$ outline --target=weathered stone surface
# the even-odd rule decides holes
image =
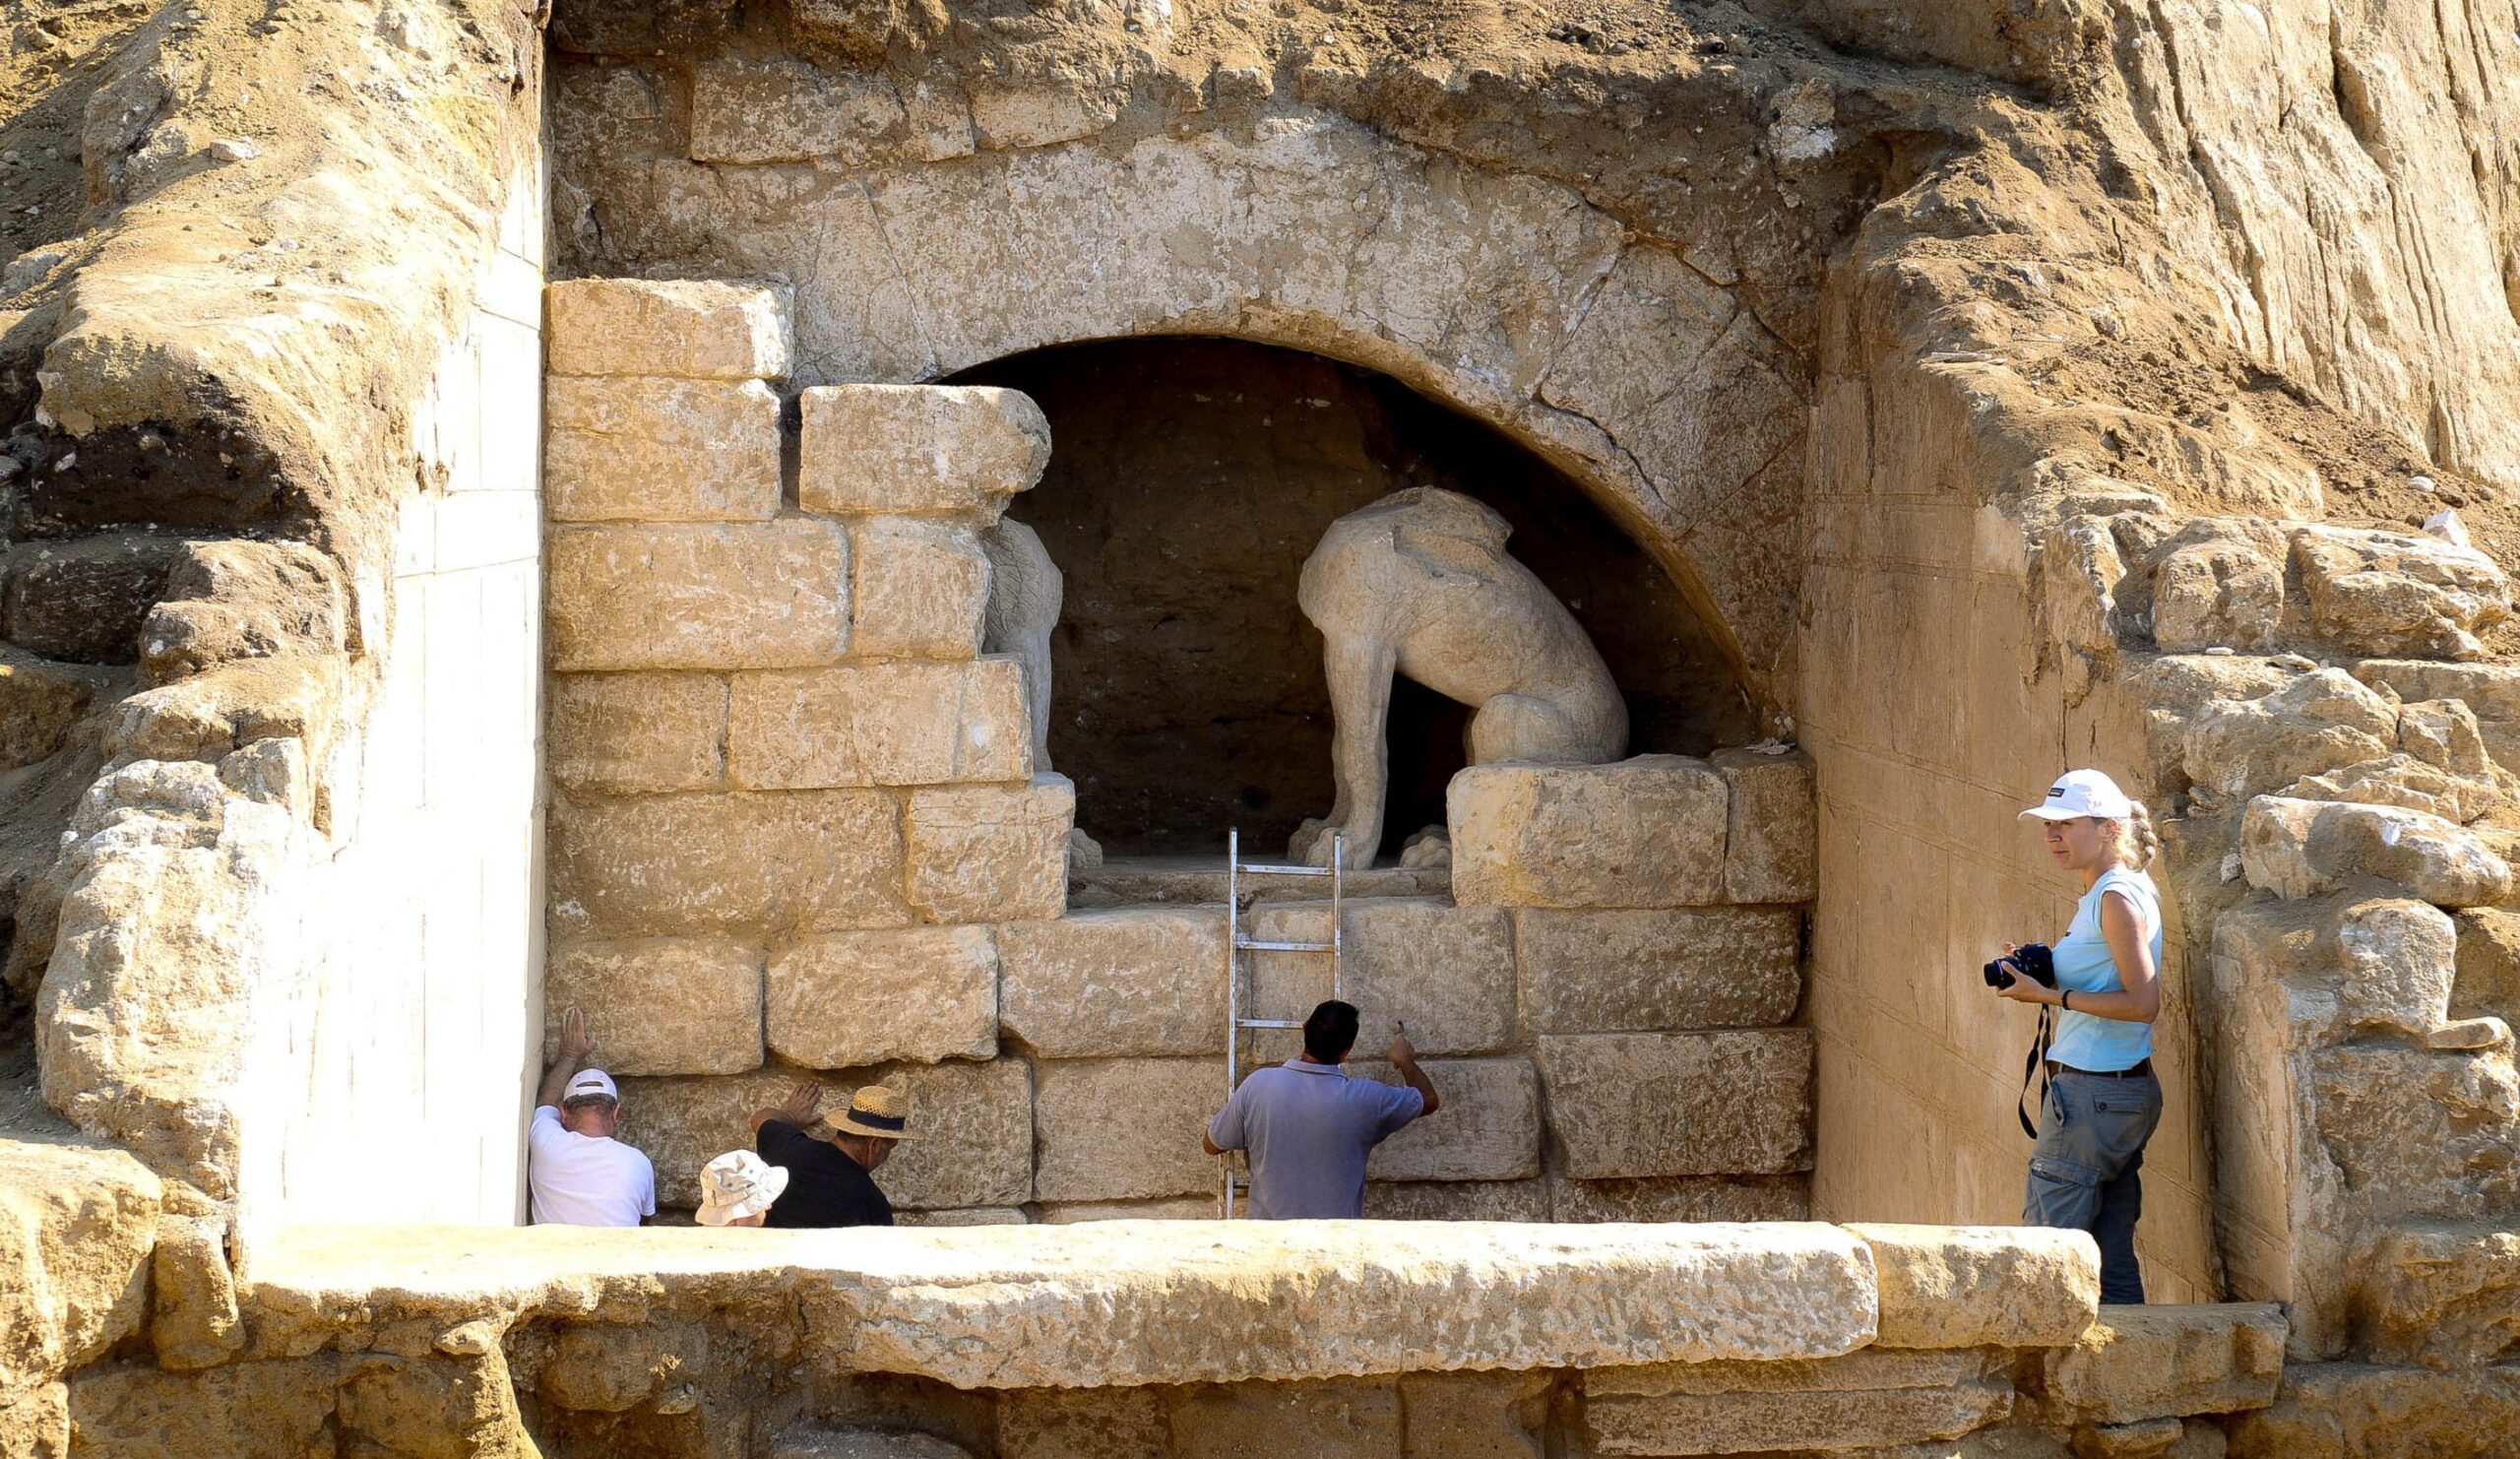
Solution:
[[[1725,900],[1737,903],[1792,903],[1811,900],[1817,889],[1817,808],[1811,760],[1799,749],[1779,755],[1738,748],[1714,750],[1708,759],[1723,775],[1729,794],[1728,829],[1725,863]]]
[[[1358,1057],[1378,1056],[1403,1025],[1421,1055],[1488,1052],[1513,1043],[1514,960],[1509,915],[1500,909],[1452,906],[1441,898],[1351,898],[1343,904],[1340,994],[1359,1009]],[[1256,1016],[1301,1018],[1333,991],[1329,957],[1305,952],[1254,952],[1249,986]],[[1260,903],[1249,908],[1245,936],[1267,940],[1323,942],[1331,933],[1327,902]]]
[[[548,775],[562,786],[613,793],[660,792],[714,789],[724,784],[728,696],[727,679],[717,674],[630,672],[606,674],[552,674],[547,681],[545,743]]]
[[[802,395],[800,501],[808,511],[965,517],[985,526],[1003,507],[1004,499],[1036,484],[1047,461],[1050,430],[1037,404],[1019,392],[989,387],[849,385],[808,388]]]
[[[167,683],[234,661],[289,654],[327,655],[342,652],[347,641],[347,597],[338,561],[310,544],[292,541],[187,541],[167,570],[163,597],[144,619],[139,642],[143,683]],[[452,550],[467,550],[471,543],[449,543]]]
[[[1406,1427],[1402,1459],[1544,1459],[1553,1377],[1545,1372],[1484,1372],[1406,1374],[1398,1381]]]
[[[972,1450],[932,1434],[880,1428],[836,1429],[801,1424],[780,1432],[768,1452],[768,1459],[972,1459]]]
[[[2408,703],[2401,706],[2398,726],[2399,739],[2405,751],[2424,762],[2454,775],[2490,779],[2495,769],[2485,744],[2477,715],[2463,701],[2448,699]]]
[[[739,163],[798,161],[827,157],[849,164],[862,163],[900,140],[905,127],[904,105],[889,78],[827,71],[793,60],[714,59],[693,68],[691,159],[705,162]]]
[[[1335,1459],[1399,1453],[1402,1439],[1402,1411],[1397,1381],[1386,1378],[1295,1384],[1259,1383],[1198,1389],[1184,1396],[1171,1413],[1171,1436],[1177,1452],[1234,1459],[1260,1459],[1269,1453],[1297,1453]]]
[[[1723,901],[1729,797],[1722,773],[1704,762],[1673,756],[1644,756],[1611,765],[1584,767],[1474,766],[1453,777],[1447,795],[1455,898],[1460,904],[1586,908],[1655,908]]]
[[[2316,775],[2386,755],[2395,742],[2397,706],[2338,668],[2307,673],[2285,687],[2255,699],[2208,701],[2185,730],[2181,761],[2186,775],[2202,790],[2230,803],[2274,790],[2305,776]]]
[[[2508,1023],[2520,1015],[2520,914],[2496,909],[2471,909],[2456,913],[2455,982],[2449,1010],[2452,1017],[2500,1016]]]
[[[1083,1222],[1123,1221],[1203,1221],[1219,1219],[1219,1202],[1215,1194],[1136,1200],[1044,1203],[1039,1206],[1042,1224],[1065,1225]]]
[[[2075,1342],[2099,1315],[2099,1250],[2086,1233],[2016,1227],[1955,1227],[1851,1224],[1846,1228],[1868,1243],[1876,1260],[1880,1306],[1876,1345],[1883,1348],[2059,1347]]]
[[[2511,891],[2511,868],[2463,827],[2425,812],[2395,806],[2304,801],[2262,794],[2250,801],[2242,829],[2241,860],[2250,883],[2294,900],[2334,891],[2356,876],[2372,876],[2400,883],[2419,898],[2447,908],[2488,905],[2503,900]]]
[[[2464,825],[2503,802],[2503,792],[2490,779],[2454,774],[2402,751],[2382,759],[2364,761],[2323,774],[2303,777],[2275,793],[2288,799],[2332,800],[2405,807]]]
[[[1058,919],[1004,923],[998,933],[1002,984],[1000,1017],[1003,1033],[1044,1058],[1223,1053],[1226,1023],[1226,920],[1223,907],[1161,907],[1079,913]]]
[[[1794,910],[1775,908],[1703,908],[1657,911],[1561,911],[1523,908],[1515,913],[1519,1008],[1526,1028],[1535,1033],[1658,1032],[1708,1028],[1776,1026],[1791,1020],[1800,999],[1801,916]]]
[[[571,1327],[558,1333],[536,1380],[536,1391],[557,1407],[577,1412],[620,1413],[650,1402],[668,1384],[706,1369],[706,1335],[689,1329],[677,1331],[662,1324],[624,1332],[592,1327]]]
[[[1028,1066],[1019,1060],[997,1059],[981,1062],[955,1060],[902,1068],[893,1075],[912,1097],[911,1117],[921,1138],[904,1143],[878,1173],[879,1182],[899,1210],[946,1210],[1017,1206],[1031,1198],[1035,1155],[1034,1077]],[[826,1098],[826,1112],[846,1101]]]
[[[967,782],[1023,782],[1032,774],[1029,724],[1019,667],[1010,660],[991,659],[960,664],[889,662],[732,675],[727,717],[726,769],[732,783],[749,789],[778,790],[856,786],[921,786]]]
[[[1719,1174],[1774,1174],[1804,1169],[1810,1156],[1812,1041],[1806,1030],[1690,1034],[1551,1036],[1539,1040],[1539,1058],[1553,1129],[1566,1150],[1565,1174],[1577,1179]]]
[[[545,605],[550,666],[556,669],[799,667],[831,663],[847,648],[848,583],[846,540],[838,524],[797,519],[746,524],[609,524],[555,527],[548,540]]]
[[[779,400],[761,381],[677,380],[637,377],[553,376],[545,387],[544,505],[550,520],[570,522],[759,522],[775,516],[781,505]]]
[[[549,903],[554,935],[656,935],[726,930],[832,930],[908,924],[916,920],[902,895],[901,807],[884,792],[840,790],[761,793],[699,793],[620,798],[555,799],[549,811]]]
[[[1592,1369],[1583,1374],[1584,1419],[1597,1454],[1670,1456],[1887,1446],[1957,1437],[2006,1417],[2013,1399],[2009,1381],[1978,1353],[1918,1353],[1873,1349],[1834,1359],[1771,1364],[1725,1363]]]
[[[654,937],[615,941],[555,941],[545,970],[542,1064],[555,1059],[562,1012],[575,1005],[596,1021],[600,1046],[596,1064],[616,1075],[729,1074],[755,1069],[762,1063],[763,951],[758,945],[717,937]]]
[[[2480,1436],[2520,1432],[2520,1374],[2505,1364],[2454,1372],[2327,1362],[2288,1366],[2272,1406],[2240,1415],[2231,1427],[2230,1454],[2236,1459],[2294,1459],[2299,1456],[2351,1456],[2355,1459],[2425,1459],[2428,1456],[2477,1453]]]
[[[2502,1359],[2520,1338],[2520,1235],[2509,1231],[2426,1225],[2387,1230],[2355,1260],[2354,1326],[2360,1352],[2375,1362],[2466,1369]]]
[[[979,787],[920,790],[910,794],[904,833],[910,902],[926,920],[946,923],[1055,918],[1065,909],[1068,837],[1074,818],[1074,787],[1064,776],[1037,774],[1025,788]]]
[[[2350,653],[2466,660],[2481,657],[2484,647],[2473,631],[2510,616],[2511,589],[2502,571],[2485,553],[2434,537],[2309,525],[2296,530],[2292,548],[2316,632]]]
[[[78,662],[129,664],[140,657],[139,635],[144,620],[164,591],[169,573],[184,544],[179,539],[139,535],[109,534],[59,541],[29,542],[0,559],[0,636],[41,658]]]
[[[990,1058],[997,1052],[998,961],[988,927],[910,927],[906,928],[833,933],[789,945],[770,960],[765,1007],[768,1045],[780,1055],[810,1068],[841,1068],[897,1060],[933,1061],[946,1058]]]
[[[35,1402],[34,1392],[66,1370],[95,1359],[141,1323],[147,1306],[151,1252],[159,1219],[160,1180],[123,1151],[0,1141],[0,1410]]]
[[[1480,1059],[1427,1059],[1421,1064],[1440,1096],[1439,1108],[1376,1147],[1368,1161],[1367,1175],[1374,1180],[1489,1181],[1526,1179],[1540,1174],[1541,1118],[1539,1078],[1529,1059],[1511,1057]],[[1388,1064],[1372,1063],[1355,1066],[1351,1075],[1394,1085],[1403,1081]]]
[[[970,526],[929,520],[880,517],[857,524],[853,539],[855,576],[851,651],[860,657],[970,660],[978,653],[991,577],[989,563]]]
[[[1167,1394],[1146,1387],[1089,1390],[1039,1388],[1009,1390],[1000,1400],[998,1437],[1000,1459],[1076,1459],[1087,1454],[1111,1459],[1171,1459]]]
[[[2253,1304],[2112,1306],[2101,1307],[2099,1322],[2070,1348],[2047,1358],[2048,1393],[2092,1422],[2120,1423],[2192,1414],[2228,1414],[2263,1408],[2273,1401],[2281,1372],[2287,1328],[2282,1309],[2274,1303]]]
[[[775,291],[721,282],[581,279],[551,283],[544,290],[546,368],[551,375],[667,376],[722,380],[775,379],[787,374],[790,351],[787,307]],[[775,416],[771,449],[776,454]]]
[[[1367,1181],[1363,1211],[1368,1220],[1521,1222],[1533,1223],[1549,1221],[1547,1185],[1536,1179],[1465,1181]]]
[[[1031,1218],[1020,1207],[982,1207],[951,1210],[916,1211],[896,1211],[896,1224],[907,1227],[934,1227],[939,1228],[1019,1225],[1030,1224]]]
[[[79,673],[0,645],[0,773],[35,763],[59,751],[67,742],[72,728],[91,702],[93,689]]]
[[[227,1219],[222,1216],[168,1216],[160,1218],[151,1261],[150,1338],[159,1365],[173,1370],[212,1366],[234,1356],[244,1345],[245,1335],[240,1324],[227,1239]]]
[[[2250,519],[2220,518],[2191,523],[2155,550],[2151,577],[2154,637],[2162,652],[2182,653],[2215,647],[2254,653],[2273,645],[2285,603],[2284,540],[2270,525]]]
[[[1874,1295],[1869,1254],[1856,1237],[1829,1226],[1541,1228],[1479,1224],[1098,1222],[1057,1228],[855,1231],[850,1233],[307,1227],[255,1264],[242,1295],[259,1339],[275,1353],[332,1332],[346,1310],[364,1310],[378,1326],[523,1311],[595,1312],[601,1293],[633,1282],[644,1298],[638,1312],[703,1296],[732,1328],[791,1323],[797,1310],[840,1370],[926,1375],[966,1389],[1241,1381],[1485,1368],[1598,1367],[1740,1359],[1754,1364],[1846,1353],[1869,1341]],[[1288,1292],[1304,1293],[1304,1321],[1286,1321]]]
[[[1200,1137],[1206,1121],[1223,1106],[1226,1094],[1223,1064],[1215,1059],[1121,1058],[1047,1062],[1040,1065],[1036,1109],[1038,1163],[1034,1193],[1042,1201],[1101,1201],[1211,1193],[1219,1180],[1218,1160],[1203,1153]]]
[[[1549,1219],[1560,1223],[1648,1222],[1798,1222],[1810,1219],[1809,1176],[1800,1174],[1747,1176],[1688,1176],[1592,1180],[1574,1179],[1552,1173],[1547,1180],[1550,1201]]]
[[[2488,1025],[2438,1051],[2376,1039],[2313,1048],[2297,1074],[2316,1110],[2321,1150],[2366,1216],[2406,1215],[2455,1221],[2483,1221],[2520,1201],[2520,1173],[2511,1154],[2520,1141],[2520,1082],[2498,1025]]]

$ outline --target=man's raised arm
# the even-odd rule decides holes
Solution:
[[[597,1045],[589,1031],[587,1019],[579,1008],[572,1006],[564,1012],[554,1063],[546,1071],[537,1093],[536,1107],[559,1108],[569,1080],[584,1065]]]

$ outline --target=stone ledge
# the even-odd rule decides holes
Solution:
[[[332,1227],[287,1230],[259,1247],[240,1295],[262,1358],[300,1355],[405,1324],[423,1330],[558,1315],[630,1323],[682,1304],[715,1306],[732,1320],[793,1325],[841,1369],[921,1375],[966,1388],[1224,1382],[1447,1369],[1571,1367],[1834,1357],[1871,1339],[1876,1295],[1870,1251],[1852,1234],[1824,1225],[1549,1228],[1473,1223],[1165,1223],[1118,1221],[1060,1227],[857,1230],[832,1232]]]

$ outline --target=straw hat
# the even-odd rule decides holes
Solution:
[[[855,1091],[847,1110],[835,1116],[825,1116],[825,1123],[833,1131],[867,1137],[896,1140],[915,1139],[906,1130],[910,1102],[902,1091],[887,1085],[868,1085]]]
[[[724,1226],[767,1211],[788,1184],[788,1173],[786,1168],[769,1166],[751,1151],[736,1150],[709,1161],[701,1174],[702,1204],[695,1214],[695,1220],[703,1226]]]

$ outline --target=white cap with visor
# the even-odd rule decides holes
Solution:
[[[2077,769],[2060,776],[2048,790],[2043,802],[2020,812],[2021,817],[2055,821],[2088,817],[2118,820],[2133,814],[2134,803],[2108,775],[2097,770]]]

